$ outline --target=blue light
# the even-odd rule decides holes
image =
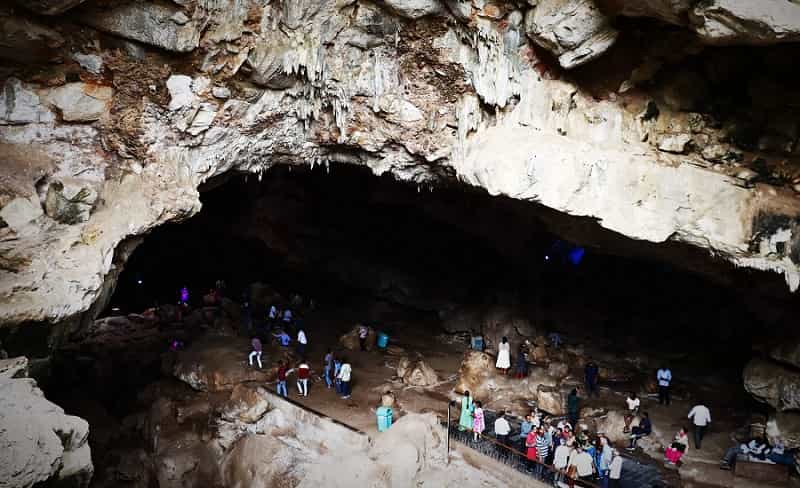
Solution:
[[[585,249],[581,247],[576,247],[570,251],[568,255],[570,262],[575,266],[579,265],[585,253]]]

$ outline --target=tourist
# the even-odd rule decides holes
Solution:
[[[534,429],[534,425],[533,418],[532,414],[527,414],[520,425],[520,433],[512,437],[512,441],[520,441],[525,442],[529,433]]]
[[[659,404],[670,406],[670,387],[672,379],[672,374],[670,369],[665,366],[657,371],[658,392],[659,398]]]
[[[509,423],[505,417],[505,411],[500,411],[494,425],[495,436],[498,442],[503,445],[508,446],[508,436],[511,431],[511,427]]]
[[[613,455],[613,450],[608,439],[605,435],[600,435],[599,440],[600,455],[597,464],[597,468],[600,485],[604,488],[608,488],[610,479],[610,467]]]
[[[301,360],[301,362],[297,369],[297,383],[298,391],[299,395],[306,397],[308,396],[308,380],[310,376],[310,369],[309,365],[304,361],[306,360]]]
[[[473,431],[474,435],[473,438],[476,443],[482,434],[485,429],[485,415],[480,401],[474,401],[473,422]]]
[[[298,329],[297,338],[297,352],[300,357],[304,357],[305,355],[307,344],[307,337],[302,327]]]
[[[671,444],[665,451],[665,457],[668,463],[673,465],[677,465],[681,458],[688,449],[689,442],[686,428],[682,427],[675,435]]]
[[[251,342],[252,350],[249,356],[249,362],[250,366],[253,366],[253,362],[254,356],[256,359],[260,370],[262,367],[262,363],[261,359],[262,353],[262,343],[258,337],[252,337]]]
[[[577,389],[573,388],[568,396],[567,403],[567,410],[569,423],[573,426],[577,426],[579,410],[579,400],[578,393]]]
[[[537,470],[537,477],[542,478],[544,467],[550,452],[551,447],[548,441],[547,436],[543,427],[539,427],[535,432],[535,444],[538,463]]]
[[[360,349],[362,351],[367,351],[366,347],[367,339],[369,331],[368,327],[362,324],[358,328],[358,334]]]
[[[575,471],[578,479],[587,482],[591,482],[595,471],[593,460],[591,455],[580,447],[578,447],[575,454],[570,457],[569,466],[575,466]]]
[[[188,306],[190,297],[188,288],[187,286],[183,286],[180,290],[179,295],[179,305]]]
[[[284,397],[284,398],[288,397],[288,393],[286,385],[286,378],[288,373],[285,361],[279,361],[279,367],[277,373],[277,394]]]
[[[553,460],[553,464],[554,468],[563,474],[563,472],[567,467],[569,460],[569,456],[573,445],[572,441],[568,441],[562,444],[561,444],[555,448],[555,452]]]
[[[639,409],[641,404],[640,400],[635,392],[631,392],[626,399],[628,411],[624,418],[625,428],[624,426],[623,433],[630,433],[630,425],[634,417],[638,415]]]
[[[342,399],[349,399],[351,396],[351,380],[352,368],[350,364],[343,357],[341,368],[337,377],[341,380]]]
[[[292,311],[291,310],[287,308],[283,313],[282,319],[284,323],[288,325],[291,324],[293,317]]]
[[[279,314],[277,307],[273,304],[272,306],[271,304],[268,314],[268,320],[270,327],[274,326],[276,324]]]
[[[333,373],[335,390],[338,395],[342,396],[342,385],[340,377],[339,379],[339,374],[341,370],[342,362],[338,357],[334,356],[334,369]]]
[[[549,339],[551,344],[553,348],[559,348],[562,343],[562,338],[560,334],[556,332],[551,332],[549,335]]]
[[[539,478],[538,452],[537,441],[537,436],[536,431],[530,431],[526,436],[524,442],[526,449],[526,457],[528,461],[529,466],[533,468],[535,477]]]
[[[278,339],[279,344],[283,347],[288,347],[290,343],[291,339],[289,335],[285,332],[285,331],[281,330],[276,334],[271,334]]]
[[[707,427],[711,420],[710,410],[704,405],[701,403],[694,406],[690,411],[688,415],[688,419],[692,419],[694,427],[694,437],[696,449],[700,450],[703,436]]]
[[[473,425],[474,403],[469,391],[464,391],[461,401],[461,411],[459,421],[459,430],[464,431],[473,431]]]
[[[765,460],[770,452],[768,442],[762,436],[762,439],[754,438],[746,444],[742,444],[737,447],[733,447],[728,449],[720,465],[721,469],[729,470],[734,468],[739,455],[746,457],[753,458],[759,461]]]
[[[515,379],[523,379],[527,374],[527,367],[526,348],[525,344],[520,344],[516,360],[515,371]]]
[[[622,467],[624,459],[623,458],[616,449],[612,449],[612,460],[609,469],[609,474],[610,488],[621,488],[621,477]]]
[[[503,337],[500,344],[498,346],[498,352],[496,364],[496,368],[497,368],[503,371],[505,375],[510,367],[510,345],[508,342],[507,337]]]
[[[585,367],[585,380],[587,391],[587,396],[591,397],[593,393],[599,397],[598,387],[599,377],[599,368],[597,364],[593,361],[589,361]]]
[[[327,388],[330,389],[333,384],[332,376],[333,364],[333,356],[332,349],[328,348],[324,357],[323,376],[326,383]]]
[[[631,436],[630,437],[630,444],[627,450],[635,450],[638,439],[650,435],[652,431],[652,424],[650,420],[648,412],[644,412],[638,426],[633,427]]]

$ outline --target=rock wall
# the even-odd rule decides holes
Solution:
[[[201,0],[173,2],[35,2],[27,7],[46,16],[34,17],[26,8],[4,5],[0,29],[3,89],[0,95],[0,148],[5,162],[0,192],[0,324],[70,318],[89,309],[122,263],[113,261],[118,244],[166,222],[181,220],[200,210],[197,187],[213,176],[234,170],[259,174],[275,164],[329,165],[332,161],[361,165],[427,187],[456,179],[509,197],[536,202],[564,213],[597,219],[603,227],[639,240],[689,242],[739,265],[783,273],[792,290],[800,285],[797,228],[799,206],[794,192],[797,128],[791,122],[798,91],[793,87],[762,90],[776,79],[752,83],[754,95],[769,93],[787,103],[759,102],[754,106],[776,123],[749,138],[741,136],[743,117],[704,106],[701,87],[712,75],[693,72],[678,80],[665,75],[661,67],[704,52],[713,60],[721,59],[709,44],[778,44],[797,39],[796,4],[774,0],[756,11],[747,2],[718,0],[693,7],[677,2],[623,2],[618,12],[590,1],[497,2],[437,1],[292,1],[274,2]],[[656,29],[648,49],[621,68],[613,62],[616,50],[627,49],[624,16],[648,16],[678,24],[693,35],[676,52],[669,36]],[[600,94],[582,81],[582,68],[599,70],[594,78],[615,82]],[[788,64],[777,47],[763,48],[778,68]],[[558,67],[542,49],[558,56]]]

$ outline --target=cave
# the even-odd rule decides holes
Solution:
[[[491,0],[9,0],[0,11],[0,487],[270,487],[545,486],[573,471],[556,458],[601,468],[575,486],[669,487],[796,486],[800,481],[800,334],[796,329],[800,267],[800,94],[792,80],[800,50],[800,4],[793,0]],[[688,414],[706,406],[714,421],[708,426]],[[548,431],[526,437],[527,414]],[[646,427],[652,421],[641,439],[632,439],[627,427]],[[668,388],[658,383],[666,367],[673,375]],[[504,438],[501,412],[510,423],[512,438]]]

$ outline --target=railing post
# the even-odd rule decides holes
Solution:
[[[456,402],[453,400],[448,402],[447,411],[447,427],[446,436],[447,434],[446,441],[446,464],[450,465],[449,464],[450,459],[449,454],[450,439],[451,419],[451,407],[455,406]]]

